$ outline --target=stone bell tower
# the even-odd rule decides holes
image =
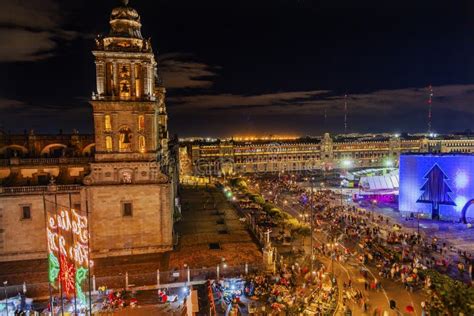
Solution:
[[[123,0],[122,5],[112,10],[110,17],[110,30],[108,35],[96,37],[96,46],[92,53],[95,57],[97,89],[92,96],[91,104],[93,109],[96,149],[95,154],[95,162],[91,164],[91,172],[84,180],[87,199],[91,209],[92,253],[107,255],[156,252],[170,249],[172,242],[173,193],[170,189],[171,182],[169,173],[167,116],[165,102],[165,89],[158,84],[157,66],[150,39],[144,39],[141,33],[141,20],[137,11],[129,6],[127,0]]]
[[[124,1],[124,6],[113,9],[110,19],[110,31],[108,36],[96,38],[96,49],[92,52],[95,57],[97,90],[93,95],[91,104],[94,110],[94,123],[96,135],[96,161],[104,161],[143,160],[148,161],[163,157],[168,144],[167,117],[165,103],[165,89],[157,85],[157,63],[151,47],[151,41],[143,38],[141,32],[141,22],[140,17],[136,10],[128,6],[128,1]]]

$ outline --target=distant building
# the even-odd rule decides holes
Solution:
[[[136,10],[128,6],[114,8],[111,14],[109,35],[96,38],[95,58],[97,91],[93,94],[91,102],[94,118],[94,135],[82,135],[78,133],[53,135],[38,135],[32,131],[23,135],[12,135],[0,133],[0,241],[0,261],[46,258],[47,250],[43,199],[54,200],[58,207],[69,207],[89,213],[90,244],[92,257],[100,257],[159,252],[171,250],[173,241],[173,221],[176,199],[178,171],[178,150],[168,136],[165,90],[159,83],[155,58],[150,41],[142,37],[140,17]]]
[[[211,175],[291,172],[309,170],[317,170],[346,169],[364,167],[388,167],[397,166],[400,154],[416,152],[465,153],[474,153],[474,138],[455,136],[440,136],[430,138],[422,136],[376,135],[342,136],[332,137],[327,133],[321,138],[305,138],[290,140],[267,140],[237,141],[233,139],[217,140],[210,142],[203,140],[197,140],[190,142],[182,142],[180,147],[186,147],[186,151],[192,164],[192,175]]]

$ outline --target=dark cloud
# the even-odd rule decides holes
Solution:
[[[4,25],[24,28],[45,29],[54,29],[59,27],[62,16],[58,2],[53,0],[11,0],[2,2],[2,10],[0,10],[0,24]]]
[[[52,34],[49,32],[34,32],[22,29],[14,29],[0,28],[0,38],[3,43],[8,43],[8,45],[4,45],[0,51],[0,62],[34,61],[47,58],[53,56],[52,51],[56,46],[56,42],[52,38]]]
[[[311,115],[316,115],[326,110],[326,114],[335,115],[341,114],[344,106],[344,96],[340,95],[336,96],[333,91],[321,90],[308,91],[284,92],[256,95],[215,94],[197,95],[169,98],[174,105],[173,111],[179,113],[194,110],[198,110],[204,113],[218,110],[232,112],[246,111],[247,115],[292,115],[296,116]],[[364,116],[368,118],[384,115],[398,114],[408,111],[426,111],[428,91],[425,87],[388,90],[379,90],[368,93],[361,93],[353,94],[348,97],[348,109],[353,115]],[[449,110],[470,113],[474,114],[474,85],[448,85],[433,87],[435,95],[433,99],[433,105],[434,111],[443,110]]]
[[[253,113],[257,114],[262,110],[265,112],[274,107],[283,107],[286,105],[303,102],[314,97],[327,93],[329,91],[319,90],[313,91],[280,92],[274,93],[255,95],[218,94],[214,95],[195,95],[179,97],[171,97],[170,101],[176,104],[175,110],[180,112],[194,110],[206,111],[225,110],[229,111],[247,109]]]
[[[62,25],[65,17],[65,12],[61,9],[58,1],[50,0],[13,0],[4,2],[0,11],[0,39],[4,44],[0,52],[0,62],[16,62],[35,61],[48,58],[54,56],[54,51],[58,45],[58,40],[71,40],[77,37],[79,33],[72,31],[63,29]]]
[[[171,53],[173,54],[165,54],[160,56],[160,66],[159,64],[160,73],[163,78],[165,86],[170,89],[179,88],[177,89],[198,88],[210,88],[213,84],[213,80],[217,75],[215,71],[219,68],[217,67],[213,67],[204,63],[198,62],[193,60],[193,55],[188,54]]]

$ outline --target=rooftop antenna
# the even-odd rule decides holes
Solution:
[[[323,123],[323,128],[326,129],[327,127],[327,110],[328,109],[324,108]]]
[[[344,97],[344,133],[347,134],[347,130],[348,126],[347,122],[348,114],[348,108],[347,99],[348,97],[347,92]]]
[[[428,87],[429,94],[428,103],[429,108],[428,113],[428,133],[431,133],[432,127],[432,99],[434,95],[432,86],[431,83]]]

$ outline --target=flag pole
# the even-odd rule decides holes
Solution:
[[[52,290],[51,283],[49,277],[50,277],[49,272],[50,274],[49,267],[49,259],[50,261],[49,252],[49,245],[47,245],[48,247],[48,252],[47,256],[48,264],[48,284],[49,298],[50,310],[51,314],[54,314],[53,310],[54,308],[54,303],[52,294]],[[46,204],[45,193],[43,190],[43,206],[45,222],[46,233],[48,233],[48,224],[47,217]]]
[[[77,314],[77,284],[75,284],[74,295],[74,312],[76,316]],[[69,193],[69,212],[71,215],[72,211],[72,199],[70,191]],[[72,228],[71,231],[72,242],[74,245],[74,232]],[[77,268],[75,262],[76,261],[72,258],[74,261],[75,270]]]
[[[61,282],[61,274],[59,277],[59,283],[60,294],[61,304],[61,315],[64,316],[64,305],[63,290]],[[56,220],[57,222],[58,216],[58,212],[57,195],[55,191],[54,196],[54,197]],[[61,272],[61,252],[60,248],[58,251],[59,256],[59,260],[60,274]],[[58,238],[62,237],[60,235],[59,225],[57,225],[57,228]]]
[[[88,194],[88,190],[89,189],[85,188],[85,196],[86,212],[87,222],[88,242],[88,261],[89,271],[88,275],[89,291],[89,311],[91,316],[92,314],[92,298],[91,279],[91,269],[92,269],[90,257],[91,250],[90,245],[90,228],[89,213]]]

